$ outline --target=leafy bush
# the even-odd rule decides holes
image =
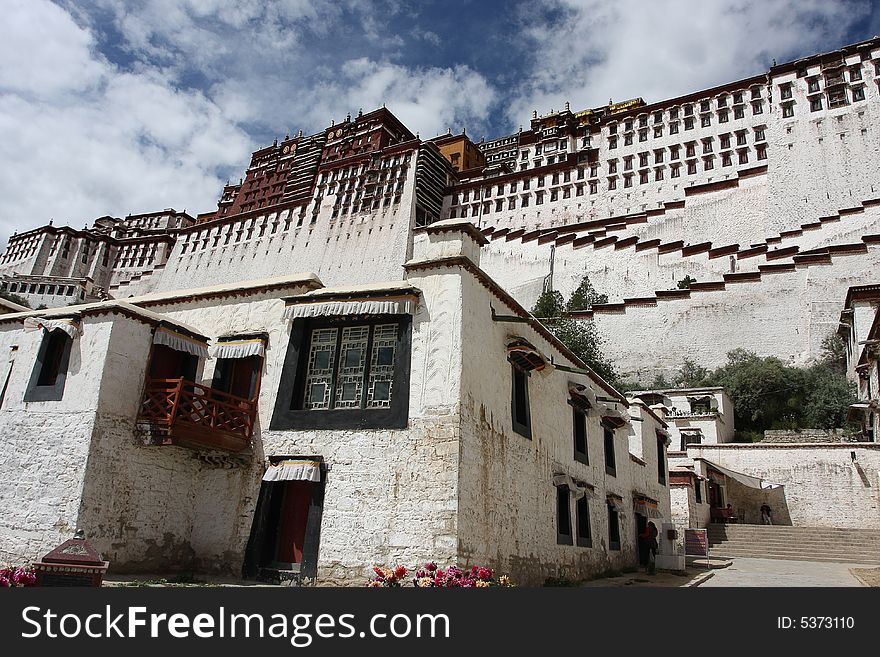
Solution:
[[[617,374],[612,364],[602,353],[603,340],[592,320],[577,320],[571,317],[570,313],[591,308],[594,303],[607,303],[607,296],[598,293],[585,275],[580,284],[567,303],[559,291],[548,291],[541,294],[531,312],[537,318],[567,347],[602,378],[610,382],[616,381]]]

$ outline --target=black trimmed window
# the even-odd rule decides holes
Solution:
[[[620,532],[620,520],[618,511],[611,503],[607,504],[608,524],[608,529],[609,549],[618,551],[621,549]]]
[[[531,439],[532,435],[531,430],[530,415],[529,392],[528,387],[529,371],[528,371],[516,363],[511,363],[512,386],[511,399],[511,406],[513,429],[515,432],[527,438]]]
[[[658,482],[662,485],[666,485],[666,460],[665,456],[666,440],[662,434],[658,433],[656,436],[658,469]]]
[[[587,419],[586,410],[573,404],[572,410],[573,426],[574,458],[575,460],[584,464],[589,465],[587,430]]]
[[[576,505],[576,527],[577,531],[576,538],[576,544],[580,547],[592,547],[592,541],[591,522],[589,506],[589,499],[588,495],[584,495],[577,500]]]
[[[557,518],[557,544],[564,545],[573,545],[570,505],[570,491],[568,486],[556,486]]]
[[[699,479],[695,479],[694,482],[695,499],[696,503],[702,503],[702,483]]]
[[[615,430],[612,426],[603,423],[604,443],[605,468],[606,474],[616,477],[616,466],[615,443],[614,439],[615,435]]]
[[[370,316],[299,319],[294,322],[272,424],[272,429],[322,428],[406,428],[408,417],[410,363],[411,319],[409,315]]]
[[[37,358],[23,401],[27,402],[36,401],[57,401],[62,399],[65,385],[73,339],[66,333],[60,330],[44,331]]]

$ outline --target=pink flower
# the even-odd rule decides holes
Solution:
[[[432,572],[437,570],[437,566],[435,562],[427,562],[429,563],[425,563],[424,567],[428,572]]]
[[[4,575],[0,575],[0,588],[6,588],[11,586],[11,584],[9,578]]]

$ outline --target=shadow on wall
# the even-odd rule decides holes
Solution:
[[[745,485],[731,478],[727,478],[726,484],[727,488],[726,493],[727,503],[731,504],[739,523],[750,524],[762,524],[761,506],[767,504],[771,510],[772,524],[777,525],[792,526],[792,521],[786,498],[784,486],[778,485],[773,488],[757,488]]]

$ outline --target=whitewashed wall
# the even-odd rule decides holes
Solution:
[[[877,491],[880,487],[880,445],[847,443],[827,444],[763,444],[757,443],[689,447],[687,454],[690,459],[699,457],[735,471],[762,478],[767,481],[784,485],[786,509],[774,509],[774,516],[789,516],[793,525],[812,527],[845,527],[880,528],[880,498]],[[851,452],[856,452],[856,461],[852,460]]]

